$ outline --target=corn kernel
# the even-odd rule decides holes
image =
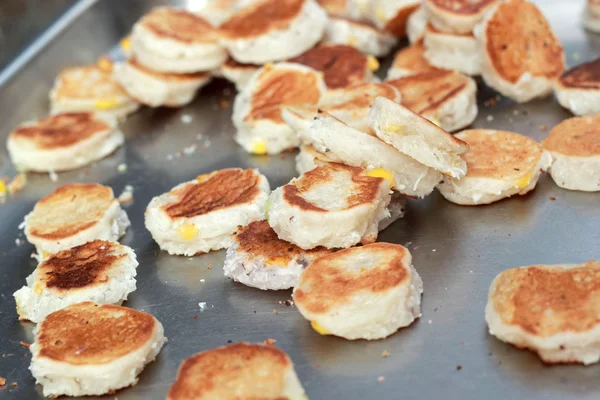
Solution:
[[[42,258],[44,259],[48,258],[48,257],[50,254],[48,252],[44,251],[42,253]]]
[[[330,332],[319,324],[319,323],[315,321],[311,321],[310,323],[312,328],[318,333],[322,335],[326,335],[330,334]]]
[[[185,224],[183,225],[177,229],[178,234],[185,240],[191,240],[195,238],[199,231],[199,230],[195,225],[191,224]]]
[[[385,130],[389,131],[390,132],[401,133],[404,129],[404,125],[394,124],[391,123],[386,125]]]
[[[263,155],[267,154],[267,147],[265,143],[261,140],[259,140],[254,142],[251,146],[251,153],[254,154],[259,155]]]
[[[519,188],[520,189],[527,187],[531,181],[531,180],[533,176],[533,172],[531,172],[529,173],[520,179],[515,183],[515,187]]]
[[[351,46],[355,46],[356,45],[358,41],[356,37],[354,36],[350,36],[348,40],[348,44]]]
[[[130,36],[127,36],[120,41],[120,47],[121,47],[123,51],[128,52],[131,48],[131,41]]]
[[[378,70],[380,66],[380,64],[378,60],[374,57],[373,56],[369,56],[367,57],[368,61],[368,68],[372,71],[374,72]]]
[[[395,184],[395,180],[394,176],[390,171],[383,168],[378,168],[367,172],[366,175],[368,176],[382,178],[386,179],[390,183],[390,187],[393,187]]]
[[[113,98],[114,99],[106,99],[98,100],[95,104],[95,108],[99,110],[107,110],[112,109],[118,106],[119,104],[118,100]]]
[[[7,189],[6,184],[3,179],[2,181],[0,178],[0,197],[2,197],[6,196],[8,190]]]
[[[34,293],[37,294],[41,294],[42,292],[42,288],[41,284],[37,283],[34,287]]]
[[[269,259],[264,263],[268,266],[273,266],[277,265],[279,267],[287,267],[288,262],[290,261],[288,257],[274,257]]]
[[[196,181],[199,183],[203,183],[207,181],[210,178],[211,174],[204,174],[196,177]]]
[[[385,13],[385,9],[384,11],[383,7],[378,7],[376,10],[376,16],[380,21],[385,22],[386,20]]]
[[[111,72],[113,68],[113,64],[111,60],[107,57],[103,56],[98,59],[97,64],[98,68],[106,72]]]

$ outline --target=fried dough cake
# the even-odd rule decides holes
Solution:
[[[239,63],[230,57],[220,68],[219,73],[226,79],[234,84],[239,93],[245,88],[252,77],[257,71],[261,69],[262,65],[246,64]]]
[[[152,10],[141,18],[133,27],[131,38],[131,50],[133,55],[140,64],[153,71],[168,73],[192,73],[217,69],[227,58],[227,52],[221,43],[219,31],[202,18],[190,12],[176,8],[160,7]]]
[[[51,114],[82,112],[95,112],[99,114],[105,114],[120,119],[136,111],[139,107],[139,103],[132,98],[127,93],[115,80],[112,75],[112,63],[106,59],[107,68],[96,65],[66,68],[59,74],[50,93],[50,102]]]
[[[37,202],[32,212],[25,216],[25,227],[24,231],[28,241],[36,246],[38,256],[45,258],[45,254],[54,254],[64,250],[96,240],[117,241],[125,232],[130,223],[126,213],[121,207],[111,188],[97,184],[68,184],[60,187],[53,192]]]
[[[167,400],[211,400],[216,399],[307,400],[304,390],[296,374],[291,360],[286,353],[271,345],[253,344],[241,342],[195,354],[183,361],[178,371],[176,380],[168,391]]]
[[[311,48],[321,40],[324,34],[327,21],[326,13],[315,0],[258,0],[240,10],[220,27],[221,36],[231,56],[240,63],[261,64],[269,62],[280,61],[299,55]]]
[[[264,209],[270,190],[268,180],[256,170],[225,169],[198,176],[196,179],[178,185],[170,191],[153,198],[145,211],[145,225],[161,249],[173,255],[193,256],[198,254],[229,247],[233,243],[230,236],[239,225],[246,225],[250,222],[264,218]]]
[[[595,60],[581,64],[567,71],[559,78],[554,87],[554,92],[560,104],[571,111],[574,115],[587,115],[600,114],[600,57]]]
[[[482,55],[482,76],[487,85],[518,102],[526,102],[535,98],[547,96],[552,90],[553,84],[561,75],[565,67],[565,56],[560,42],[553,32],[547,20],[535,5],[524,0],[509,0],[502,3],[487,15],[482,23],[474,30]]]
[[[460,180],[448,177],[438,186],[438,190],[447,200],[460,205],[479,205],[492,203],[516,194],[523,195],[534,189],[542,172],[548,169],[552,161],[550,153],[546,151],[534,140],[520,134],[506,131],[484,130],[466,130],[454,136],[469,144],[469,150],[463,157],[467,164],[467,174]]]
[[[265,290],[279,290],[292,288],[297,284],[300,273],[316,258],[332,251],[321,247],[309,250],[304,250],[288,242],[281,240],[265,220],[252,222],[238,229],[233,235],[233,244],[227,251],[224,263],[224,275],[247,286]]]
[[[376,176],[371,176],[362,168],[352,167],[336,163],[328,163],[305,173],[287,184],[274,190],[269,199],[266,218],[269,223],[280,239],[290,242],[305,250],[322,246],[328,248],[347,248],[360,242],[364,244],[371,243],[377,239],[379,222],[389,216],[388,205],[390,201],[390,180]]]
[[[370,0],[370,18],[378,28],[390,33],[398,38],[404,38],[406,34],[407,21],[410,15],[417,10],[421,2],[418,0]]]
[[[364,54],[371,55],[377,57],[383,57],[390,53],[391,49],[396,45],[397,39],[390,33],[377,28],[372,24],[363,20],[358,20],[346,17],[338,16],[330,16],[327,25],[324,40],[326,44],[334,44],[345,45],[354,47]]]
[[[490,333],[502,341],[536,352],[545,363],[580,363],[586,365],[597,363],[600,359],[600,261],[589,261],[583,264],[549,265],[538,265],[509,269],[498,275],[491,284],[485,316]]]
[[[424,35],[424,44],[426,49],[424,56],[431,65],[442,69],[455,70],[468,75],[479,75],[481,71],[482,57],[475,36],[471,33],[462,34],[443,32],[428,24],[426,27]]]
[[[298,114],[293,111],[289,111],[290,115],[295,113],[295,118],[288,118],[288,122],[292,124],[298,133],[303,135],[306,141],[311,144],[317,151],[345,164],[357,167],[365,167],[370,172],[376,170],[384,174],[390,181],[393,189],[409,197],[423,197],[429,194],[442,179],[442,174],[420,163],[378,138],[370,134],[351,127],[324,111],[315,118],[312,113],[306,114]],[[360,142],[360,146],[355,145]]]
[[[400,245],[385,243],[376,243],[344,250],[317,258],[302,274],[293,294],[296,307],[318,333],[339,336],[349,340],[362,339],[371,340],[382,339],[411,324],[420,314],[421,295],[423,291],[423,282],[412,264],[412,256],[406,248]]]
[[[421,5],[412,13],[410,15],[407,20],[407,25],[406,29],[408,38],[410,43],[413,44],[417,43],[423,40],[426,26],[427,26],[429,19],[426,9]]]
[[[48,315],[73,304],[89,301],[99,304],[114,304],[119,305],[126,300],[128,294],[136,290],[136,268],[138,264],[134,251],[130,248],[114,242],[95,240],[50,256],[39,264],[35,271],[27,279],[27,285],[14,293],[18,312],[20,320],[29,320],[36,323],[40,322]]]
[[[34,330],[35,340],[30,349],[32,356],[30,369],[37,383],[43,385],[43,394],[47,397],[66,395],[71,396],[103,395],[137,383],[137,377],[146,365],[154,360],[166,341],[161,323],[150,314],[115,305],[100,305],[90,302],[83,302],[66,307],[47,316]]]
[[[468,145],[427,119],[399,104],[383,97],[377,97],[373,103],[369,117],[370,126],[378,137],[404,154],[427,166],[448,176],[459,179],[467,173],[466,164],[461,157],[468,149]]]
[[[396,79],[425,72],[436,71],[439,69],[429,63],[425,57],[425,47],[423,42],[418,42],[407,47],[400,49],[395,55],[392,64],[388,70],[386,80]]]
[[[475,26],[483,20],[485,14],[493,7],[501,2],[501,0],[425,0],[423,4],[428,15],[431,24],[438,29],[445,32],[464,33],[462,34],[472,33]]]
[[[416,113],[432,121],[445,130],[451,132],[467,127],[474,121],[478,114],[477,99],[477,86],[474,80],[456,71],[434,70],[392,80],[386,81],[386,83],[398,89],[401,94],[401,104]]]
[[[548,137],[541,142],[542,147],[552,155],[552,164],[549,171],[554,181],[559,187],[570,190],[589,191],[600,191],[600,116],[587,116],[567,119],[552,129]]]
[[[314,69],[323,73],[323,77],[328,89],[338,89],[373,81],[373,72],[377,71],[379,67],[379,63],[375,58],[362,55],[355,47],[344,45],[320,45],[309,50],[301,55],[288,60],[288,62],[302,64]]]
[[[589,30],[593,32],[600,33],[600,0],[587,0],[587,4],[584,13],[584,27]]]
[[[281,116],[282,108],[288,106],[309,106],[318,104],[327,90],[322,73],[303,65],[292,63],[279,63],[274,65],[268,64],[255,74],[242,92],[238,93],[234,102],[232,120],[237,130],[235,140],[248,152],[254,154],[276,154],[299,145],[299,140],[295,132],[286,123]]]
[[[83,167],[108,156],[124,143],[124,136],[118,127],[115,119],[106,115],[101,116],[93,113],[67,113],[52,115],[38,121],[24,123],[15,129],[9,136],[7,143],[9,155],[14,165],[23,170],[42,172],[55,172],[75,169]]]
[[[153,71],[143,66],[135,58],[131,58],[123,62],[117,63],[114,68],[114,77],[117,82],[122,85],[129,95],[141,103],[151,107],[158,107],[162,106],[171,107],[181,107],[186,105],[192,101],[198,90],[210,82],[212,78],[210,74],[206,72],[192,73],[182,74],[164,73]]]

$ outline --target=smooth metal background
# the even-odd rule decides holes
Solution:
[[[126,184],[135,186],[134,203],[126,208],[133,225],[122,241],[135,249],[139,260],[138,288],[124,305],[152,313],[163,323],[169,340],[156,361],[145,369],[137,386],[117,392],[119,400],[163,399],[181,361],[196,352],[243,340],[257,343],[271,337],[292,357],[298,374],[311,399],[515,399],[596,399],[600,397],[600,366],[545,366],[532,354],[501,343],[487,334],[484,312],[488,288],[493,277],[505,268],[540,263],[576,263],[600,257],[600,194],[571,192],[557,188],[548,176],[543,176],[535,192],[487,206],[469,208],[452,205],[436,193],[420,201],[410,201],[406,217],[384,232],[379,240],[404,244],[412,251],[414,264],[425,282],[421,319],[384,341],[352,341],[316,335],[295,308],[279,304],[290,298],[290,291],[264,292],[233,283],[222,276],[223,252],[192,258],[170,256],[160,251],[143,225],[143,212],[151,198],[196,175],[225,167],[258,168],[267,175],[273,188],[285,183],[295,174],[293,157],[250,157],[232,140],[231,109],[220,109],[219,100],[232,100],[233,88],[220,80],[205,88],[193,104],[181,110],[143,109],[121,125],[127,137],[126,145],[109,158],[82,170],[61,174],[58,184],[51,183],[47,175],[30,174],[27,188],[0,207],[0,376],[7,378],[9,385],[0,390],[1,399],[37,399],[43,396],[29,373],[29,351],[18,343],[32,340],[32,324],[18,322],[12,293],[22,286],[35,266],[31,244],[16,245],[15,239],[24,237],[17,227],[39,198],[67,182],[98,182],[111,186],[118,195]],[[47,96],[55,76],[63,67],[94,62],[97,56],[111,49],[142,13],[158,2],[138,0],[97,2],[46,46],[43,51],[0,90],[0,134],[3,142],[17,123],[45,116],[48,107]],[[474,127],[514,130],[540,140],[546,135],[539,125],[551,127],[571,115],[550,98],[520,106],[506,99],[493,107],[485,107],[482,102],[496,94],[480,84],[480,113]],[[592,58],[600,51],[600,37],[583,31],[579,23],[584,1],[550,0],[538,2],[563,42],[570,66]],[[0,153],[0,176],[15,174],[4,148]],[[197,152],[177,158],[174,154],[196,143]],[[193,116],[190,125],[180,122],[183,115]],[[123,175],[116,168],[123,162],[129,167]],[[208,307],[202,312],[197,303],[206,302]],[[387,358],[380,357],[384,349],[392,354]]]

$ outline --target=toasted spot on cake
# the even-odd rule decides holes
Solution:
[[[307,0],[277,0],[276,2],[269,0],[261,0],[242,9],[220,27],[220,31],[224,37],[234,39],[249,38],[262,35],[274,30],[282,30],[287,28],[291,22],[300,12],[306,1]]]
[[[148,314],[124,307],[109,305],[99,305],[89,302],[83,302],[68,307],[48,315],[40,325],[38,336],[36,342],[40,349],[39,357],[81,366],[88,365],[106,364],[128,354],[144,345],[151,339],[156,323],[154,318]]]
[[[251,99],[250,112],[245,118],[245,121],[267,119],[279,123],[284,123],[281,114],[281,107],[284,105],[288,106],[301,105],[312,105],[317,103],[321,99],[321,94],[318,81],[314,71],[302,71],[284,68],[270,68],[266,67],[258,78],[258,82],[257,86],[253,91],[253,95]]]
[[[74,248],[62,251],[52,256],[41,263],[38,267],[38,272],[36,282],[50,289],[57,291],[65,291],[92,287],[106,282],[108,278],[104,273],[111,268],[120,260],[128,256],[123,253],[115,253],[115,243],[106,241],[97,240]]]
[[[43,149],[58,149],[76,144],[101,132],[111,131],[113,129],[109,125],[101,120],[96,118],[93,113],[66,113],[47,117],[31,125],[21,126],[11,133],[11,137],[15,140],[26,140],[31,142],[37,147]]]
[[[70,184],[59,187],[52,193],[38,201],[28,219],[27,227],[29,235],[50,240],[58,240],[72,236],[93,226],[101,220],[107,210],[115,201],[113,192],[111,188],[97,184]]]
[[[211,74],[208,72],[186,73],[163,73],[151,70],[140,64],[135,58],[136,57],[132,57],[127,60],[127,62],[130,66],[146,74],[157,78],[165,81],[182,82],[201,79],[207,78]]]
[[[309,50],[301,55],[290,59],[289,62],[302,64],[324,73],[324,79],[327,86],[330,89],[340,88],[357,84],[364,82],[365,74],[368,65],[368,61],[367,57],[361,54],[359,50],[351,46],[341,45],[322,45]]]
[[[586,89],[600,89],[600,57],[598,59],[579,65],[565,72],[558,81],[567,88]]]
[[[406,34],[406,27],[408,18],[420,5],[419,3],[406,7],[402,9],[396,14],[394,18],[387,22],[383,30],[392,34],[397,37],[404,37]]]
[[[512,83],[516,83],[523,74],[528,72],[535,76],[542,76],[551,79],[559,77],[562,73],[564,68],[563,59],[563,49],[560,43],[553,33],[550,26],[539,9],[534,5],[523,0],[510,0],[501,4],[486,25],[487,47],[487,52],[494,68],[501,77]]]
[[[110,98],[116,96],[127,96],[127,94],[117,82],[112,78],[112,74],[110,70],[105,70],[96,65],[73,67],[63,70],[57,78],[57,83],[54,90],[54,95],[57,100],[66,98],[75,99],[102,98]]]
[[[543,150],[534,140],[520,134],[506,131],[467,130],[460,133],[460,138],[469,144],[470,150],[462,157],[467,163],[468,177],[481,177],[506,180],[519,180],[526,171],[532,171],[539,161]]]
[[[343,205],[342,209],[348,209],[359,206],[363,204],[370,204],[376,201],[380,195],[382,178],[367,176],[364,169],[356,167],[352,167],[337,163],[330,163],[307,172],[300,177],[289,184],[283,186],[283,199],[292,206],[308,211],[327,212],[332,209],[326,209],[314,203],[306,198],[307,193],[316,187],[324,184],[328,184],[334,180],[340,175],[345,175],[349,177],[351,182],[348,188],[350,192]]]
[[[140,24],[151,31],[156,35],[160,37],[187,43],[200,42],[216,42],[219,38],[217,31],[214,27],[202,18],[192,13],[182,10],[171,8],[162,7],[154,9],[143,17]]]
[[[424,56],[425,48],[423,41],[419,41],[398,51],[395,56],[391,68],[406,69],[416,73],[433,71],[437,71],[438,69],[430,64]]]
[[[244,170],[238,169],[225,169],[213,173],[204,181],[186,185],[172,192],[179,199],[162,207],[170,218],[189,218],[206,214],[210,212],[231,207],[237,205],[252,202],[261,192],[259,185],[259,176],[251,169]]]
[[[588,331],[600,322],[600,263],[596,261],[591,261],[573,268],[566,269],[549,266],[534,266],[511,269],[500,274],[496,280],[490,298],[497,313],[505,324],[518,326],[526,332],[541,337],[548,337],[562,333],[575,333]]]
[[[304,308],[312,313],[326,313],[333,308],[350,303],[353,297],[358,296],[362,292],[381,293],[397,286],[409,278],[404,261],[408,251],[403,247],[386,243],[374,243],[365,247],[345,249],[332,254],[319,257],[307,268],[301,276],[299,285],[294,292],[294,297],[297,302],[301,302]],[[357,268],[355,258],[369,257],[369,264],[378,264],[372,268]]]
[[[548,137],[543,140],[541,144],[546,150],[570,156],[587,157],[600,156],[600,116],[588,116],[567,119],[552,129]]]

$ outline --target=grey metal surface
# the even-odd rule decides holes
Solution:
[[[600,366],[544,366],[534,355],[503,344],[488,335],[483,317],[488,287],[494,276],[506,268],[537,263],[575,263],[599,257],[600,195],[565,191],[556,187],[548,176],[543,177],[534,193],[488,206],[473,208],[452,205],[436,193],[420,201],[410,201],[406,217],[384,232],[379,240],[405,244],[412,252],[415,266],[424,280],[423,318],[384,341],[350,341],[316,334],[294,308],[279,303],[290,298],[290,291],[262,292],[226,280],[222,274],[223,251],[195,258],[173,257],[161,252],[143,225],[143,211],[151,198],[183,181],[212,170],[227,167],[257,167],[268,176],[273,188],[287,182],[294,174],[293,157],[250,157],[233,143],[229,109],[218,106],[223,98],[231,102],[232,86],[218,80],[205,89],[192,105],[180,110],[142,110],[122,125],[128,139],[126,146],[107,159],[82,170],[61,174],[56,185],[45,175],[30,174],[27,188],[0,207],[0,376],[7,378],[8,386],[0,389],[0,399],[42,399],[40,387],[36,386],[27,368],[31,357],[19,341],[32,342],[31,323],[18,322],[12,293],[22,286],[36,265],[30,256],[34,248],[28,244],[16,245],[15,239],[24,240],[18,225],[40,197],[67,182],[99,182],[111,186],[117,194],[128,184],[135,186],[134,203],[126,208],[133,224],[122,242],[134,248],[139,258],[138,287],[125,305],[154,314],[164,325],[169,341],[155,362],[147,367],[136,386],[116,393],[119,400],[163,399],[181,361],[193,353],[241,340],[257,342],[274,337],[278,346],[290,354],[310,399],[466,399],[495,398],[562,399],[566,398],[597,399],[600,395]],[[47,111],[47,95],[56,73],[65,66],[93,62],[97,56],[109,50],[153,1],[102,1],[91,7],[0,91],[0,136],[3,142],[12,128],[22,121],[44,116]],[[480,85],[480,115],[474,127],[513,129],[539,140],[546,134],[539,126],[551,127],[570,115],[549,98],[521,106],[505,99],[489,108],[483,102],[496,94]],[[548,0],[539,2],[564,43],[570,65],[595,57],[600,49],[600,37],[583,32],[579,23],[583,1]],[[0,153],[0,176],[15,174],[4,149]],[[177,156],[184,148],[197,145],[194,154]],[[127,173],[117,171],[119,163],[127,163]],[[181,115],[192,116],[192,123],[183,124]],[[206,302],[208,307],[202,312],[197,303]],[[388,358],[380,357],[384,350],[391,352]]]

